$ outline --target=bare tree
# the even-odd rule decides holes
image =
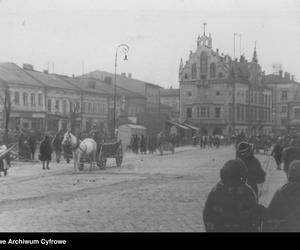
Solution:
[[[1,98],[3,102],[3,108],[4,132],[2,140],[3,138],[3,143],[7,145],[8,143],[9,122],[10,121],[11,109],[12,104],[11,100],[11,96],[10,91],[8,86],[7,85],[4,89],[3,94],[4,92],[4,96],[1,96]]]

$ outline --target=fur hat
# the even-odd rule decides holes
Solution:
[[[230,160],[226,162],[220,171],[220,177],[223,184],[231,186],[239,185],[240,184],[245,183],[247,176],[247,168],[243,161],[239,159],[233,159],[235,160]]]

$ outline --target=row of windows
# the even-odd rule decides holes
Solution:
[[[83,102],[83,111],[86,113],[106,113],[106,110],[107,108],[105,103],[97,103]]]
[[[202,107],[196,107],[195,111],[196,111],[194,115],[196,119],[197,118],[210,118],[211,114],[211,110],[210,107],[205,107],[206,106]],[[214,110],[214,118],[221,118],[221,108],[219,107],[215,107]],[[192,108],[187,108],[187,118],[192,118],[193,116],[192,112]]]
[[[207,65],[206,63],[201,61],[200,64],[200,79],[207,79]],[[191,74],[191,79],[193,79],[193,80],[198,78],[197,68],[197,64],[195,62],[193,65],[192,63]],[[211,63],[209,68],[210,70],[209,74],[210,78],[215,78],[216,76],[216,65],[215,63]],[[221,78],[223,77],[223,73],[221,72],[219,72],[218,77]],[[184,77],[186,79],[190,78],[189,77],[188,73],[186,73]]]
[[[22,94],[22,103],[21,101],[20,92],[16,92],[18,91],[14,92],[14,104],[17,106],[23,105],[25,106],[29,106],[29,103],[31,107],[35,107],[36,105],[40,106],[41,108],[43,105],[43,97],[42,93],[38,93],[37,96],[37,105],[36,103],[36,94],[34,93],[30,93],[30,101],[29,101],[29,97],[28,93],[24,92]]]
[[[256,104],[261,105],[270,106],[272,102],[271,97],[271,95],[264,94],[262,93],[254,92],[250,92],[250,104]],[[248,96],[248,91],[246,91],[246,99],[247,103],[249,101]]]
[[[244,106],[237,106],[237,121],[271,121],[270,110],[265,109],[251,108],[249,109],[248,107]]]

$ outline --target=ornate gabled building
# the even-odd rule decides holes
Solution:
[[[198,37],[197,42],[197,48],[195,52],[190,51],[189,58],[184,64],[182,58],[180,62],[179,72],[180,94],[180,121],[199,127],[202,134],[230,134],[243,132],[249,135],[263,134],[267,134],[271,132],[271,121],[272,91],[263,85],[262,81],[263,73],[258,62],[256,48],[255,48],[252,61],[248,62],[243,55],[238,62],[237,58],[234,60],[228,55],[220,54],[219,49],[213,50],[212,45],[212,39],[211,35],[207,36],[204,29],[203,35]]]

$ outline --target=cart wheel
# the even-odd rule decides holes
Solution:
[[[82,171],[84,168],[84,163],[80,163],[79,167],[79,171]]]

